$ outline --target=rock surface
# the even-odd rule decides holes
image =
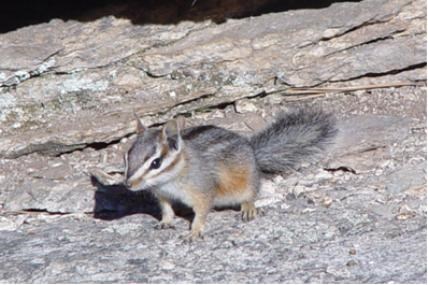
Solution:
[[[271,9],[281,1],[198,1],[193,5],[176,0],[142,4],[137,1],[119,1],[81,13],[73,19],[58,19],[27,26],[0,34],[0,240],[0,282],[158,282],[346,283],[379,282],[426,283],[426,275],[426,3],[420,0],[368,0],[356,2],[332,2],[319,8]],[[191,213],[179,207],[175,230],[154,230],[160,211],[151,193],[130,193],[120,183],[123,169],[122,156],[134,138],[133,112],[141,116],[147,125],[158,126],[177,114],[186,115],[188,125],[212,123],[246,134],[259,130],[279,112],[302,104],[317,105],[337,115],[340,133],[335,144],[318,163],[305,165],[294,173],[265,179],[257,205],[264,213],[250,223],[242,223],[234,210],[214,211],[209,216],[205,240],[183,245],[181,236],[186,233]],[[143,5],[151,5],[149,14]]]

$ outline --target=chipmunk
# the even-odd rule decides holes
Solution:
[[[202,236],[207,215],[213,207],[240,205],[243,221],[255,219],[257,211],[254,203],[260,187],[260,176],[264,173],[280,173],[293,168],[300,161],[317,155],[331,142],[337,131],[332,116],[317,110],[305,110],[300,108],[291,112],[279,115],[275,122],[260,132],[248,138],[220,127],[208,125],[184,128],[184,118],[180,117],[167,123],[160,129],[147,129],[137,117],[137,138],[125,156],[125,172],[126,184],[131,191],[151,189],[159,201],[162,217],[158,228],[170,228],[175,214],[171,205],[172,201],[177,200],[192,208],[195,214],[188,239],[192,240]]]

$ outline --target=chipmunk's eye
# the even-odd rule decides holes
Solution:
[[[158,159],[153,160],[150,166],[150,169],[158,169],[160,167],[161,163],[161,158],[156,158]]]

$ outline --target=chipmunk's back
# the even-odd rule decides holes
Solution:
[[[258,188],[258,172],[253,150],[248,139],[238,134],[222,128],[208,125],[189,128],[184,130],[182,134],[185,144],[198,151],[205,165],[210,165],[210,171],[215,182],[215,193],[214,206],[224,206],[238,204],[251,198],[255,195]]]
[[[198,148],[200,150],[207,150],[214,146],[239,144],[240,143],[249,144],[246,138],[238,134],[220,127],[215,126],[211,125],[205,125],[203,126],[199,126],[188,128],[183,130],[182,135],[183,138],[186,143],[190,142],[193,146]]]

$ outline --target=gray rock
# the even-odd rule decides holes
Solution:
[[[8,283],[190,283],[398,283],[426,283],[426,88],[419,83],[426,81],[426,4],[420,0],[368,0],[356,2],[338,2],[319,9],[297,9],[244,17],[276,1],[197,1],[194,7],[173,7],[187,1],[165,1],[142,10],[140,1],[121,1],[104,11],[91,11],[77,19],[66,21],[57,19],[25,27],[0,35],[0,240],[0,281]],[[150,192],[130,192],[122,185],[123,155],[134,139],[134,111],[149,125],[158,126],[177,114],[186,115],[186,125],[216,124],[246,135],[261,129],[281,111],[305,104],[316,105],[335,114],[340,132],[335,145],[315,162],[302,164],[299,171],[265,179],[257,203],[262,213],[253,221],[243,224],[236,209],[216,210],[209,214],[204,240],[186,244],[181,237],[187,233],[193,212],[179,204],[174,205],[177,215],[175,229],[155,230],[160,214],[156,200]],[[221,14],[231,18],[221,23]]]
[[[425,162],[417,165],[410,165],[392,173],[387,176],[386,190],[391,193],[398,193],[416,186],[423,186],[426,182],[426,166]]]

